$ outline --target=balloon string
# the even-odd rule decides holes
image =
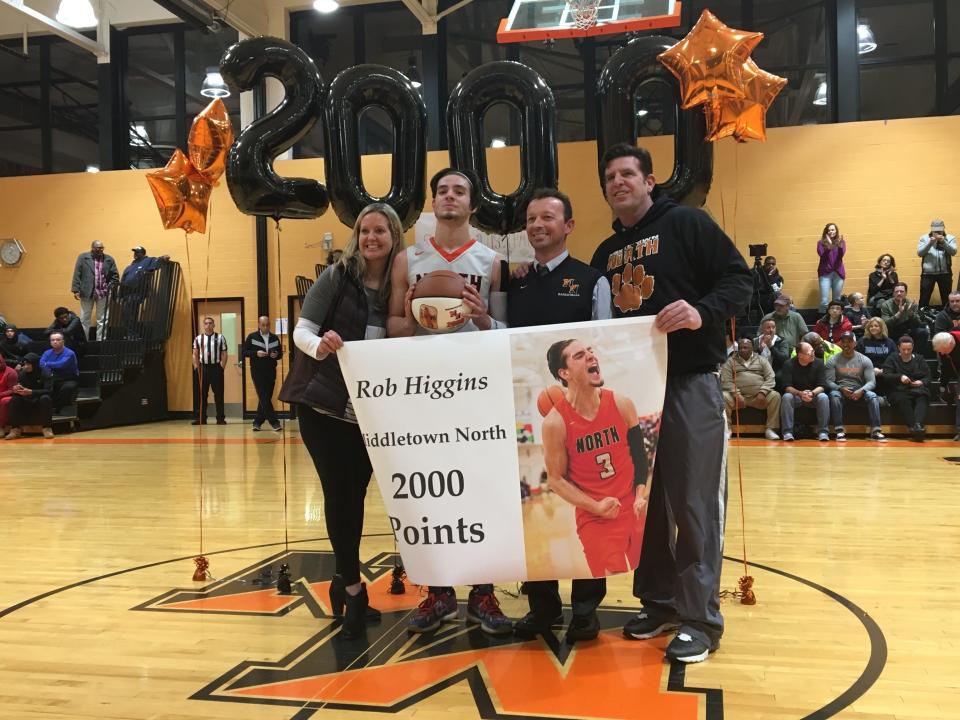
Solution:
[[[196,414],[200,452],[198,465],[199,485],[199,557],[203,557],[203,546],[204,498],[204,480],[203,473],[204,467],[202,449],[203,433],[201,420],[199,399],[202,391],[202,384],[203,364],[200,357],[200,348],[197,346],[198,359],[196,377],[196,387],[198,402]],[[194,276],[188,237],[188,233],[184,230],[184,240],[189,277],[189,296],[191,312],[193,312],[193,304],[195,296],[194,289]]]
[[[749,574],[746,543],[745,502],[742,462],[741,432],[740,409],[737,402],[738,391],[736,364],[735,359],[731,364],[732,371],[734,410],[734,425],[736,437],[736,452],[738,475],[741,515],[741,537],[742,541],[744,574],[739,580],[739,591],[734,592],[733,596],[740,598],[742,604],[755,604],[756,600],[753,590],[753,578]],[[732,337],[736,337],[736,318],[731,318],[731,331]]]
[[[288,476],[286,452],[287,441],[286,422],[282,419],[281,426],[282,466],[283,492],[283,507],[284,539],[285,549],[289,551],[288,495]],[[281,238],[282,232],[279,217],[275,221],[276,230],[277,276],[277,307],[278,317],[282,317],[282,302],[283,298],[282,285],[281,244]],[[280,386],[283,386],[285,374],[282,359],[279,363],[280,377]],[[288,331],[290,320],[288,316]],[[288,347],[288,353],[292,349]]]

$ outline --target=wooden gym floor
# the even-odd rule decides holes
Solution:
[[[827,444],[744,441],[732,449],[724,588],[735,589],[744,557],[736,460],[742,459],[749,561],[759,602],[753,608],[725,599],[726,632],[720,650],[702,665],[672,667],[661,660],[665,640],[626,642],[618,630],[636,607],[628,577],[613,578],[602,613],[603,632],[597,643],[566,644],[561,627],[548,640],[491,640],[460,622],[431,637],[408,639],[403,622],[420,597],[414,585],[402,596],[387,595],[393,548],[378,492],[371,484],[363,555],[374,605],[385,611],[382,624],[370,628],[365,642],[342,641],[329,617],[326,589],[333,567],[324,531],[322,494],[293,422],[284,433],[251,433],[247,424],[197,428],[179,422],[4,443],[0,465],[0,718],[273,719],[407,717],[423,718],[532,717],[649,719],[960,718],[960,625],[955,618],[960,586],[955,565],[960,542],[960,445],[949,441]],[[273,579],[281,562],[290,564],[294,593],[285,597],[259,583],[265,568]],[[192,558],[198,551],[202,507],[203,543],[216,581],[192,583]],[[513,586],[499,590],[506,611],[518,618],[526,605]],[[284,476],[288,490],[285,546]]]

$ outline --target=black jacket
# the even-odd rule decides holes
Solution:
[[[867,305],[876,306],[880,301],[888,299],[892,297],[893,287],[898,281],[898,277],[896,271],[888,271],[888,276],[886,281],[881,286],[882,276],[880,270],[876,269],[870,275],[868,281],[868,286]]]
[[[901,394],[922,395],[929,396],[930,374],[926,360],[921,356],[913,355],[909,363],[904,362],[897,351],[886,358],[883,368],[883,376],[889,395]],[[922,381],[923,385],[919,387],[906,386],[901,381],[901,376],[905,375],[912,381]]]
[[[83,347],[86,341],[80,319],[77,315],[71,312],[69,315],[69,320],[67,326],[61,326],[56,320],[44,331],[44,335],[48,338],[53,333],[58,332],[63,334],[65,345],[75,351]]]
[[[270,373],[275,372],[277,363],[284,353],[278,336],[273,333],[268,334],[267,348],[264,345],[262,336],[258,330],[249,334],[246,338],[243,345],[243,356],[249,361],[252,373]],[[258,351],[265,351],[269,353],[276,352],[277,358],[256,356]]]
[[[752,275],[744,259],[733,243],[709,216],[701,210],[678,205],[670,199],[661,195],[636,226],[625,229],[619,221],[614,222],[614,234],[599,245],[590,264],[609,278],[614,298],[615,317],[655,315],[672,302],[683,299],[696,308],[702,318],[702,327],[696,330],[678,330],[668,335],[668,376],[694,372],[714,372],[726,358],[724,323],[727,319],[743,312],[748,306],[753,287]]]
[[[18,332],[12,340],[8,340],[4,335],[0,337],[0,353],[8,366],[15,367],[21,362],[23,356],[28,352],[27,345],[20,340]]]

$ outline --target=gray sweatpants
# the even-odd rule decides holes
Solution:
[[[682,625],[705,641],[720,637],[723,631],[723,619],[720,613],[719,598],[727,490],[727,427],[719,379],[715,374],[701,373],[668,378],[640,562],[634,574],[634,594],[648,611],[663,615],[676,615]]]

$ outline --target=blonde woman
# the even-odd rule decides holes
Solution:
[[[379,612],[370,608],[366,588],[360,577],[359,545],[362,534],[365,495],[372,469],[342,374],[337,353],[346,341],[385,338],[388,300],[390,296],[390,267],[404,243],[402,226],[396,212],[386,204],[374,203],[361,210],[341,259],[325,269],[307,293],[294,334],[294,342],[300,354],[281,392],[281,400],[296,404],[302,439],[315,465],[323,491],[327,532],[335,555],[337,573],[330,587],[331,606],[336,616],[344,612],[340,635],[349,639],[362,637],[367,620],[379,620]]]
[[[897,344],[889,338],[887,326],[881,318],[873,317],[868,320],[864,327],[864,334],[857,344],[857,351],[869,358],[873,362],[875,375],[879,378],[883,375],[883,366],[888,356],[898,352]],[[883,389],[883,385],[878,381],[877,386],[878,390]]]

